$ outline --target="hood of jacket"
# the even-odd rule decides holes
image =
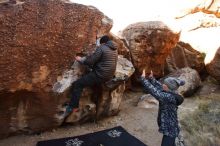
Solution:
[[[176,104],[177,106],[181,105],[184,101],[184,97],[177,93],[172,91],[168,91],[168,92],[173,94],[174,95],[176,100]]]
[[[112,41],[109,41],[104,44],[110,48],[110,49],[114,50],[118,49],[117,48],[116,44]]]

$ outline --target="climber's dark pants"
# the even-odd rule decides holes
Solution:
[[[176,146],[175,143],[175,137],[171,137],[164,135],[162,141],[161,146]]]
[[[87,87],[92,87],[100,85],[104,82],[101,78],[97,77],[97,75],[93,72],[91,72],[83,76],[79,79],[74,82],[72,87],[71,90],[71,97],[70,106],[73,108],[77,108],[79,107],[79,103],[80,97],[84,88]]]

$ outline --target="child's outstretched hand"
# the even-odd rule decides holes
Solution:
[[[151,69],[151,72],[149,76],[149,78],[152,78],[153,76],[153,71]]]
[[[141,77],[145,78],[146,76],[145,68],[142,72],[142,73]]]

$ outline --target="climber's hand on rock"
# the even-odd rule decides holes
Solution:
[[[77,61],[81,61],[81,57],[80,56],[76,56],[75,58]]]

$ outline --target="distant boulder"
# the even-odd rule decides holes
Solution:
[[[180,41],[176,46],[176,47],[172,49],[171,54],[167,57],[166,62],[166,67],[165,69],[167,73],[170,73],[177,70],[182,68],[189,67],[198,71],[198,73],[203,74],[206,72],[205,69],[205,65],[204,61],[205,57],[205,53],[202,53],[194,49],[190,46],[191,45]]]
[[[141,73],[144,68],[147,72],[145,73],[150,73],[151,69],[154,72],[156,77],[162,77],[164,74],[163,68],[164,69],[165,60],[177,43],[179,40],[180,35],[179,30],[176,30],[172,29],[161,21],[151,21],[147,22],[141,22],[132,24],[125,28],[122,32],[122,37],[125,41],[126,42],[130,52],[132,62],[135,68],[136,69],[135,74],[133,79],[136,80],[136,79]]]
[[[220,0],[203,0],[199,1],[196,1],[191,3],[188,7],[184,9],[182,14],[177,14],[176,19],[177,23],[179,23],[181,27],[181,36],[180,40],[191,45],[194,49],[205,54],[205,63],[208,73],[212,76],[218,80],[219,80],[218,74],[217,76],[218,71],[217,67],[213,64],[216,64],[216,58],[220,44],[219,40],[220,36]]]
[[[220,48],[219,48],[216,53],[213,60],[208,64],[207,65],[206,67],[209,74],[213,77],[220,83]]]
[[[214,57],[220,45],[219,41],[220,35],[220,0],[203,0],[199,1],[195,1],[191,3],[188,8],[183,9],[182,14],[177,14],[176,19],[177,24],[178,22],[181,29],[181,36],[180,41],[182,41],[189,44],[196,50],[200,52],[202,52],[206,54],[205,60],[205,64],[208,64]]]

